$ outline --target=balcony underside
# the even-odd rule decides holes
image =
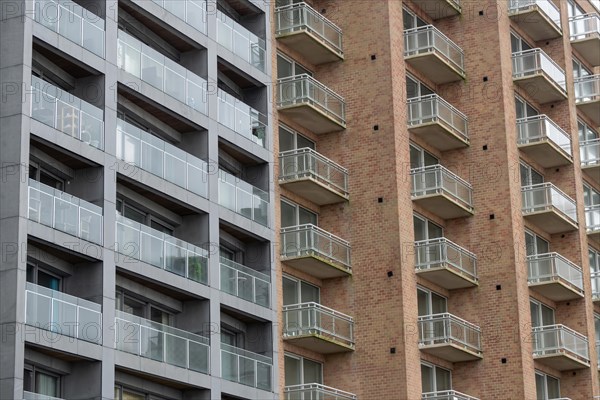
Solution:
[[[317,333],[299,336],[290,336],[284,337],[285,341],[302,348],[321,354],[333,354],[337,353],[350,352],[354,351],[354,347],[351,346],[327,336]]]
[[[343,202],[348,200],[348,196],[314,179],[310,176],[293,179],[280,180],[280,186],[318,205],[325,205]]]
[[[572,47],[579,53],[580,57],[589,63],[594,66],[600,66],[600,35],[596,35],[589,38],[585,38],[571,41]]]
[[[480,353],[468,349],[459,344],[452,342],[444,343],[429,345],[420,345],[420,350],[424,352],[435,356],[450,362],[457,362],[472,361],[482,359],[482,357]]]
[[[514,78],[514,83],[522,89],[532,98],[538,103],[543,104],[566,100],[567,98],[566,94],[558,84],[554,82],[543,73],[540,72],[536,75],[530,75],[518,78]]]
[[[315,254],[307,254],[294,257],[288,256],[282,256],[282,262],[300,271],[320,279],[343,277],[351,275],[351,272],[344,267],[330,260]]]
[[[571,285],[559,278],[554,278],[557,280],[535,283],[529,283],[529,287],[533,290],[554,301],[562,301],[579,299],[583,297],[583,294]]]
[[[407,130],[442,152],[445,151],[468,147],[469,145],[469,141],[457,134],[444,123],[440,121],[434,121],[410,127]]]
[[[547,140],[537,142],[519,145],[519,149],[530,157],[544,168],[548,168],[571,164],[573,159],[563,150],[553,142]]]
[[[425,269],[416,269],[416,274],[429,281],[449,290],[473,287],[478,285],[477,281],[461,272],[455,268],[445,263],[437,267]]]
[[[578,102],[576,105],[578,110],[591,120],[595,126],[600,126],[600,97],[592,101],[582,102]]]
[[[560,371],[576,370],[577,369],[589,368],[589,364],[581,360],[565,351],[561,352],[563,353],[544,355],[538,356],[534,356],[534,360],[538,361],[540,363]]]
[[[587,235],[589,239],[589,240],[594,241],[600,244],[600,228],[597,229],[587,230]]]
[[[591,180],[595,182],[600,184],[600,162],[599,162],[595,164],[586,165],[582,166],[582,169]]]
[[[546,14],[542,12],[539,8],[535,7],[533,8],[516,13],[510,15],[510,18],[535,41],[553,39],[562,36],[562,32],[552,20],[548,18]]]
[[[413,197],[414,202],[425,209],[445,220],[466,217],[472,216],[473,212],[471,209],[463,206],[444,193],[436,193],[417,197]]]
[[[277,35],[277,40],[300,54],[312,64],[316,65],[343,60],[345,58],[332,47],[325,42],[321,40],[306,28],[301,30]]]
[[[464,73],[450,64],[434,51],[428,51],[430,52],[406,56],[405,61],[436,84],[442,84],[459,81],[465,78]]]
[[[417,4],[425,13],[435,20],[443,18],[456,16],[461,14],[460,7],[456,6],[454,1],[448,0],[414,0],[413,2]]]
[[[528,213],[523,217],[548,233],[553,234],[568,232],[577,230],[578,226],[577,224],[553,209],[549,210]]]
[[[279,113],[289,118],[301,126],[316,134],[322,134],[344,130],[346,127],[344,123],[340,123],[333,118],[327,115],[308,102],[303,103],[279,107]]]

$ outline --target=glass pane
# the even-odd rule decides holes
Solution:
[[[434,391],[433,378],[433,368],[429,366],[421,364],[422,391],[424,393],[426,393]]]
[[[299,224],[310,224],[317,225],[317,215],[303,208],[299,207]]]
[[[295,208],[294,206],[282,201],[281,204],[281,227],[288,227],[296,225]]]
[[[322,384],[322,364],[320,363],[305,359],[303,360],[304,378],[304,383],[317,383]]]
[[[166,325],[170,325],[170,314],[154,307],[151,307],[150,317],[150,321],[151,320],[158,323]]]
[[[144,303],[140,302],[129,297],[125,297],[123,303],[124,303],[123,307],[123,311],[130,314],[141,317],[144,317]]]
[[[543,326],[551,325],[555,325],[554,310],[546,306],[542,305],[541,308],[542,318],[542,322]]]
[[[281,127],[279,127],[279,147],[280,152],[291,150],[295,149],[294,144],[294,134],[285,129]]]
[[[415,237],[415,241],[427,240],[426,239],[426,234],[425,221],[421,219],[414,216],[413,217],[414,233]]]
[[[46,287],[55,290],[59,290],[59,286],[60,282],[59,278],[53,276],[43,271],[38,270],[37,283],[38,285]]]
[[[301,135],[297,135],[297,148],[310,148],[314,150],[315,148],[315,143]]]
[[[292,68],[292,63],[289,61],[285,59],[278,55],[277,60],[277,72],[278,78],[281,78],[288,77],[293,75]]]
[[[302,383],[301,379],[300,360],[296,358],[285,356],[285,385],[288,386],[293,385],[297,385]]]
[[[429,310],[428,297],[428,293],[421,290],[418,290],[418,315],[420,316],[424,316],[430,314]]]
[[[443,236],[443,231],[441,227],[431,222],[428,222],[427,227],[428,225],[428,239],[439,238]]]
[[[296,281],[283,277],[283,305],[297,304],[299,301],[298,286]]]
[[[451,388],[451,382],[450,371],[440,368],[436,368],[436,391],[443,391],[450,390]]]
[[[53,376],[48,375],[38,372],[35,377],[36,393],[45,395],[50,396],[57,397],[59,396],[58,389],[58,378]]]
[[[533,327],[537,327],[541,326],[541,319],[540,315],[539,306],[538,304],[534,302],[530,302],[530,310],[532,325]]]
[[[545,391],[545,380],[543,375],[535,373],[536,389],[536,399],[539,400],[545,400],[547,399]]]
[[[556,399],[560,398],[559,380],[549,376],[546,376],[547,384],[547,398],[550,399]]]
[[[300,285],[301,287],[301,297],[300,302],[304,303],[309,302],[314,302],[318,303],[320,300],[319,292],[319,288],[315,286],[308,284],[302,281]]]
[[[443,313],[447,312],[447,309],[446,298],[445,298],[434,293],[431,294],[432,310],[432,314],[436,314]]]

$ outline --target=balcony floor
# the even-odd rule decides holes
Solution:
[[[558,26],[536,7],[533,8],[509,15],[511,16],[509,17],[535,41],[553,39],[562,36],[562,32]]]
[[[578,225],[554,209],[530,213],[523,215],[526,219],[542,229],[546,232],[552,234],[574,231],[578,229]]]
[[[293,50],[299,53],[308,61],[312,64],[316,65],[343,60],[345,58],[339,52],[325,42],[321,40],[313,33],[306,29],[296,31],[277,35],[277,40]]]
[[[310,176],[284,180],[280,179],[280,186],[318,205],[325,205],[343,202],[348,200],[348,196],[345,194],[318,181]]]
[[[455,6],[453,0],[414,0],[414,4],[415,3],[428,15],[435,20],[450,17],[456,16],[461,14],[461,10]]]
[[[533,290],[552,300],[557,302],[582,298],[583,294],[574,287],[559,278],[555,278],[557,280],[537,283],[529,283],[529,287]]]
[[[591,179],[593,181],[600,184],[600,163],[596,164],[593,164],[585,166],[582,166],[582,169]]]
[[[593,122],[595,126],[600,126],[600,98],[590,101],[578,103],[576,105],[577,109],[587,117]]]
[[[541,72],[536,75],[532,75],[516,78],[513,79],[514,83],[520,87],[532,98],[539,103],[542,104],[566,100],[567,98],[566,94],[558,84],[553,82],[553,81]]]
[[[346,128],[345,124],[341,123],[330,117],[308,102],[291,105],[278,108],[280,114],[284,115],[303,127],[318,135],[333,132],[344,130]]]
[[[405,61],[436,84],[442,84],[459,81],[465,78],[464,73],[459,70],[434,51],[429,52],[405,56]]]
[[[453,267],[447,264],[443,264],[438,267],[425,269],[417,269],[416,273],[423,278],[444,288],[449,290],[466,288],[478,286],[478,282],[470,277],[462,273]]]
[[[444,123],[440,121],[434,121],[414,126],[409,126],[407,130],[442,152],[461,148],[465,148],[469,146],[469,141],[458,135]]]
[[[526,154],[543,167],[545,168],[549,168],[571,164],[573,162],[572,157],[557,145],[549,140],[546,140],[527,144],[522,144],[518,146],[521,151]]]
[[[567,351],[559,354],[554,354],[539,356],[534,356],[534,360],[540,363],[560,371],[564,371],[580,369],[589,368],[589,364],[571,355]]]
[[[430,345],[420,345],[420,350],[427,353],[451,362],[459,362],[479,360],[483,358],[480,353],[464,348],[462,345],[451,342],[447,343],[443,343]]]
[[[421,196],[417,197],[413,197],[413,201],[425,209],[445,220],[472,216],[473,212],[472,210],[463,206],[444,193],[440,194],[434,193],[435,194]]]
[[[327,259],[316,254],[310,255],[302,255],[295,257],[286,257],[282,256],[282,262],[300,271],[320,279],[324,279],[351,276],[351,272],[343,266],[337,263],[335,263]]]
[[[600,35],[595,35],[594,37],[575,40],[571,41],[572,47],[579,53],[580,57],[589,63],[594,66],[600,66]]]
[[[354,351],[354,347],[338,341],[333,338],[317,333],[309,335],[283,337],[285,341],[302,348],[321,354],[333,354],[337,353],[350,352]]]

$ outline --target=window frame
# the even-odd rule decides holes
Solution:
[[[162,218],[150,212],[144,210],[138,206],[126,197],[122,196],[118,194],[116,199],[115,206],[116,211],[117,215],[130,219],[124,215],[125,206],[136,212],[144,215],[144,221],[142,224],[150,228],[155,229],[157,228],[152,228],[151,223],[153,222],[157,223],[171,231],[169,232],[161,232],[173,237],[174,228],[176,227]]]
[[[593,74],[593,73],[584,63],[580,61],[577,57],[573,56],[572,58],[573,74],[574,78],[579,78],[589,76]]]
[[[521,181],[521,185],[522,187],[526,187],[534,185],[533,180],[533,173],[534,173],[540,176],[542,180],[541,183],[545,183],[545,179],[544,175],[534,168],[529,164],[522,160],[520,160],[519,165],[519,174]],[[527,173],[527,184],[523,185],[522,167],[523,168],[525,168]]]
[[[551,326],[556,324],[556,310],[553,308],[538,300],[531,297],[530,298],[530,313],[531,311],[531,305],[535,305],[539,314],[539,318],[543,323],[543,315],[542,310],[544,307],[547,309],[552,311],[552,324],[548,325],[549,324],[535,325],[534,326],[534,322],[533,315],[529,315],[531,316],[531,324],[533,328],[547,326]]]
[[[32,375],[32,379],[31,386],[32,384],[31,392],[37,394],[44,395],[46,394],[39,393],[36,383],[36,378],[37,374],[42,374],[48,376],[53,377],[57,379],[57,385],[56,383],[57,391],[57,395],[52,397],[60,398],[62,394],[63,390],[62,385],[63,382],[61,374],[52,371],[43,367],[39,367],[38,365],[26,362],[25,361],[24,367],[24,371],[30,371]],[[23,381],[23,387],[25,391],[25,386]]]
[[[285,203],[290,206],[294,207],[294,209],[295,225],[283,226],[281,227],[283,228],[295,226],[299,226],[300,225],[299,220],[300,222],[300,212],[299,214],[300,209],[302,209],[307,212],[314,215],[315,217],[315,221],[314,225],[318,227],[318,214],[313,211],[294,202],[288,199],[281,197],[280,201]],[[281,210],[283,210],[283,207],[281,207]]]
[[[124,308],[125,297],[141,304],[143,311],[143,316],[139,317],[147,320],[152,321],[151,317],[152,308],[160,311],[168,315],[168,324],[161,323],[162,325],[174,327],[174,321],[175,313],[150,300],[139,295],[131,292],[121,287],[117,286],[115,293],[115,309],[122,312],[127,313]],[[159,323],[154,321],[152,322]]]
[[[515,108],[516,116],[517,120],[528,118],[535,116],[539,116],[540,114],[539,109],[535,107],[530,103],[522,97],[516,94],[515,95]],[[519,112],[518,108],[522,108],[523,113],[523,117],[518,116]],[[529,114],[529,110],[533,110],[534,114]]]
[[[578,131],[579,141],[581,142],[593,140],[600,139],[600,132],[597,131],[592,127],[584,121],[578,118],[577,122],[578,124]]]
[[[513,54],[528,50],[530,50],[535,48],[535,46],[533,46],[519,34],[512,30],[510,31],[511,39],[511,53]],[[513,38],[515,38],[518,44],[518,50],[513,49]],[[524,48],[523,44],[525,44],[527,48]]]
[[[306,67],[291,57],[288,56],[283,53],[278,51],[277,53],[276,64],[279,65],[279,57],[285,61],[290,63],[291,67],[292,75],[284,76],[279,76],[280,68],[277,68],[277,79],[284,79],[301,75],[305,74],[311,76],[309,77],[314,77],[314,73],[311,69]],[[303,71],[297,71],[297,67],[301,68]]]
[[[421,360],[420,366],[422,367],[431,368],[433,372],[432,375],[433,380],[431,383],[431,385],[434,390],[426,393],[433,393],[441,391],[452,390],[453,385],[452,382],[452,370],[437,365],[427,361]],[[449,389],[441,389],[437,388],[437,371],[440,370],[447,371],[449,374]]]
[[[26,267],[27,269],[30,265],[33,269],[33,281],[27,280],[27,272],[26,275],[26,281],[38,285],[39,285],[39,273],[40,271],[58,280],[58,289],[51,289],[57,291],[62,292],[63,288],[63,276],[55,272],[45,264],[33,258],[28,257],[26,263]]]
[[[535,375],[543,377],[544,381],[544,389],[543,393],[544,397],[544,400],[551,400],[555,398],[550,399],[548,396],[548,378],[554,379],[557,382],[558,386],[558,391],[559,397],[561,392],[560,387],[560,379],[551,375],[550,375],[538,370],[535,370]],[[537,395],[538,389],[537,384],[537,380],[536,382],[536,397]]]
[[[436,94],[436,92],[424,83],[417,78],[411,74],[407,72],[406,74],[405,81],[409,80],[413,81],[417,89],[417,96],[409,97],[409,93],[407,82],[405,84],[406,96],[407,100],[418,98],[425,96]],[[432,92],[423,94],[423,89],[427,89],[425,90]]]
[[[525,228],[525,234],[526,238],[525,242],[526,250],[526,255],[531,256],[549,253],[551,250],[550,241],[547,240],[533,231]],[[544,241],[547,245],[548,251],[544,253],[544,252],[540,253],[538,248],[539,242],[537,241]],[[530,253],[530,250],[527,245],[527,235],[531,236],[533,245],[532,253]]]
[[[444,238],[444,227],[425,217],[417,213],[413,213],[413,230],[414,228],[415,219],[417,219],[423,222],[425,227],[426,238],[425,239],[415,240],[418,241],[423,241],[441,238]],[[441,232],[441,236],[437,237],[431,237],[430,232],[430,224],[431,224],[439,228]]]
[[[409,145],[411,149],[409,150],[415,149],[419,154],[419,160],[418,164],[413,164],[411,159],[409,160],[411,169],[422,168],[435,165],[441,165],[440,159],[431,153],[415,143],[411,142]],[[427,155],[436,160],[436,163],[432,164],[426,164],[425,157]]]
[[[313,140],[282,123],[279,123],[278,130],[284,130],[291,134],[292,138],[293,145],[292,149],[283,151],[299,150],[298,149],[306,148],[306,146],[302,147],[298,147],[298,137],[302,138],[313,145],[307,147],[316,151],[316,142]],[[281,147],[281,135],[279,135],[279,151],[282,152]]]
[[[323,384],[324,381],[323,376],[324,363],[319,361],[315,360],[288,352],[284,352],[284,373],[285,371],[285,357],[288,357],[292,359],[298,360],[300,363],[300,369],[299,367],[300,375],[300,384],[305,384],[316,383]],[[313,362],[321,366],[320,371],[321,379],[320,377],[320,382],[305,382],[304,365],[304,360],[309,360],[307,361]]]
[[[420,290],[427,295],[427,301],[426,308],[428,309],[428,313],[423,315],[418,315],[420,316],[436,315],[432,313],[432,295],[436,295],[444,300],[445,310],[443,313],[448,313],[448,298],[445,296],[439,293],[425,287],[418,285],[417,288],[417,295]],[[417,296],[417,300],[419,300],[419,296]]]
[[[427,22],[427,21],[420,17],[414,12],[408,8],[403,6],[402,8],[403,10],[403,30],[405,31],[407,30],[425,26],[432,25],[431,24]],[[411,19],[410,27],[407,27],[407,21],[405,17],[405,14],[409,14],[408,15]]]
[[[306,285],[311,286],[316,289],[319,298],[315,302],[319,304],[321,303],[321,288],[318,286],[306,281],[284,273],[281,279],[286,279],[295,283],[296,287],[296,294],[297,292],[296,302],[288,304],[283,305],[289,305],[298,304],[302,303],[302,284]],[[282,284],[282,299],[285,299],[285,295],[283,295],[285,286]]]

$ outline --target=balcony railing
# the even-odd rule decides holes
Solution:
[[[118,35],[117,58],[117,66],[121,69],[163,92],[167,95],[185,104],[202,113],[207,115],[207,84],[206,80],[195,74],[123,31],[119,30]]]
[[[576,104],[591,102],[600,100],[600,74],[596,75],[593,75],[581,77],[574,80]]]
[[[404,56],[409,57],[428,53],[432,53],[436,54],[458,71],[462,75],[464,75],[464,54],[462,49],[435,27],[431,25],[409,29],[404,31],[404,41],[405,47]]]
[[[523,213],[526,214],[556,210],[560,212],[574,223],[577,224],[576,202],[551,183],[542,183],[523,187],[522,188]]]
[[[593,301],[599,301],[600,299],[600,271],[593,271],[595,272],[591,272],[591,279],[592,297]],[[600,363],[600,359],[599,357],[599,361]]]
[[[455,316],[447,313],[422,316],[418,317],[419,334],[419,342],[420,346],[426,346],[450,343],[458,344],[462,347],[476,353],[481,353],[481,331],[479,327]]]
[[[446,390],[448,391],[443,391],[423,393],[421,399],[424,400],[480,400],[476,398],[453,390]]]
[[[528,269],[528,282],[531,284],[537,284],[550,283],[556,281],[562,281],[576,291],[583,295],[583,274],[581,269],[576,265],[557,253],[548,253],[544,254],[533,255],[527,257]]]
[[[244,137],[265,148],[267,147],[267,117],[263,114],[231,95],[220,89],[217,90],[218,104],[218,122]]]
[[[31,117],[36,120],[99,149],[104,149],[104,114],[102,110],[80,99],[37,77],[32,76],[31,111]]]
[[[593,13],[581,15],[569,18],[570,30],[570,41],[580,40],[597,37],[600,37],[600,15]]]
[[[221,343],[221,378],[263,390],[271,391],[272,387],[272,358],[236,347]]]
[[[58,0],[35,0],[35,21],[73,42],[103,58],[105,49],[105,21],[100,17],[72,1]]]
[[[220,169],[219,172],[219,204],[264,226],[268,226],[269,198],[269,193],[262,190]]]
[[[571,140],[570,136],[555,123],[546,115],[538,115],[525,118],[517,119],[518,145],[524,145],[548,141],[552,142],[570,156],[572,156]]]
[[[468,129],[468,120],[467,116],[455,108],[437,94],[433,94],[410,99],[407,101],[408,105],[408,126],[412,127],[425,124],[436,123],[442,123],[446,126],[456,135],[466,142],[469,142]]]
[[[117,142],[116,155],[119,159],[199,195],[203,197],[208,197],[208,168],[206,162],[129,123],[117,118],[117,127],[116,138]]]
[[[117,214],[116,232],[117,242],[117,251],[123,255],[122,263],[125,264],[133,259],[141,261],[175,274],[185,277],[196,282],[207,284],[208,280],[208,255],[207,251],[196,246],[124,217]]]
[[[517,13],[530,10],[536,8],[542,10],[550,20],[554,22],[560,30],[560,12],[558,8],[554,4],[551,0],[510,0],[508,10],[509,8],[509,13]]]
[[[341,313],[314,302],[297,304],[283,306],[283,317],[284,327],[283,332],[284,338],[290,338],[313,335],[324,336],[336,341],[340,342],[349,347],[354,347],[354,323],[352,317]]]
[[[30,179],[29,184],[28,209],[28,218],[31,220],[96,244],[103,244],[103,212],[102,208],[71,195],[53,188],[34,180]]]
[[[26,310],[25,321],[27,325],[33,326],[59,334],[98,344],[102,344],[102,308],[99,304],[28,282],[27,281],[25,294]]]
[[[467,209],[471,210],[473,202],[472,198],[473,192],[472,186],[467,182],[439,164],[430,166],[412,169],[411,171],[412,183],[412,197],[415,198],[437,194],[447,195]]]
[[[190,26],[202,33],[206,34],[207,30],[207,8],[205,0],[151,0],[156,4],[185,22]]]
[[[222,257],[220,259],[220,289],[225,292],[248,301],[266,307],[270,307],[270,291],[271,289],[270,276]]]
[[[415,242],[415,266],[417,270],[425,270],[437,268],[443,265],[447,265],[457,270],[461,274],[474,281],[478,281],[477,270],[476,256],[472,253],[445,238],[434,239]]]
[[[63,400],[63,399],[47,395],[40,394],[26,391],[23,391],[23,400]]]
[[[586,224],[587,232],[589,233],[600,232],[600,205],[596,205],[592,206],[585,206]]]
[[[600,165],[600,139],[593,139],[589,140],[580,142],[580,153],[581,157],[582,167],[590,167],[596,165]]]
[[[210,344],[209,339],[203,336],[169,326],[116,310],[115,315],[115,349],[154,360],[205,374],[209,374]]]
[[[356,400],[357,396],[354,394],[330,387],[317,383],[308,383],[306,384],[301,384],[297,385],[285,386],[284,391],[284,400]]]
[[[223,13],[218,10],[216,11],[217,29],[217,42],[261,71],[265,72],[265,58],[266,50],[265,41],[257,36]]]
[[[513,65],[513,79],[524,78],[541,74],[547,77],[561,88],[563,92],[566,92],[566,80],[564,70],[557,65],[543,50],[536,48],[513,53],[512,57]]]
[[[533,349],[533,353],[534,357],[557,355],[562,355],[566,353],[576,358],[580,361],[585,363],[589,363],[589,356],[588,339],[579,333],[563,325],[551,325],[549,326],[534,327],[532,331]]]

